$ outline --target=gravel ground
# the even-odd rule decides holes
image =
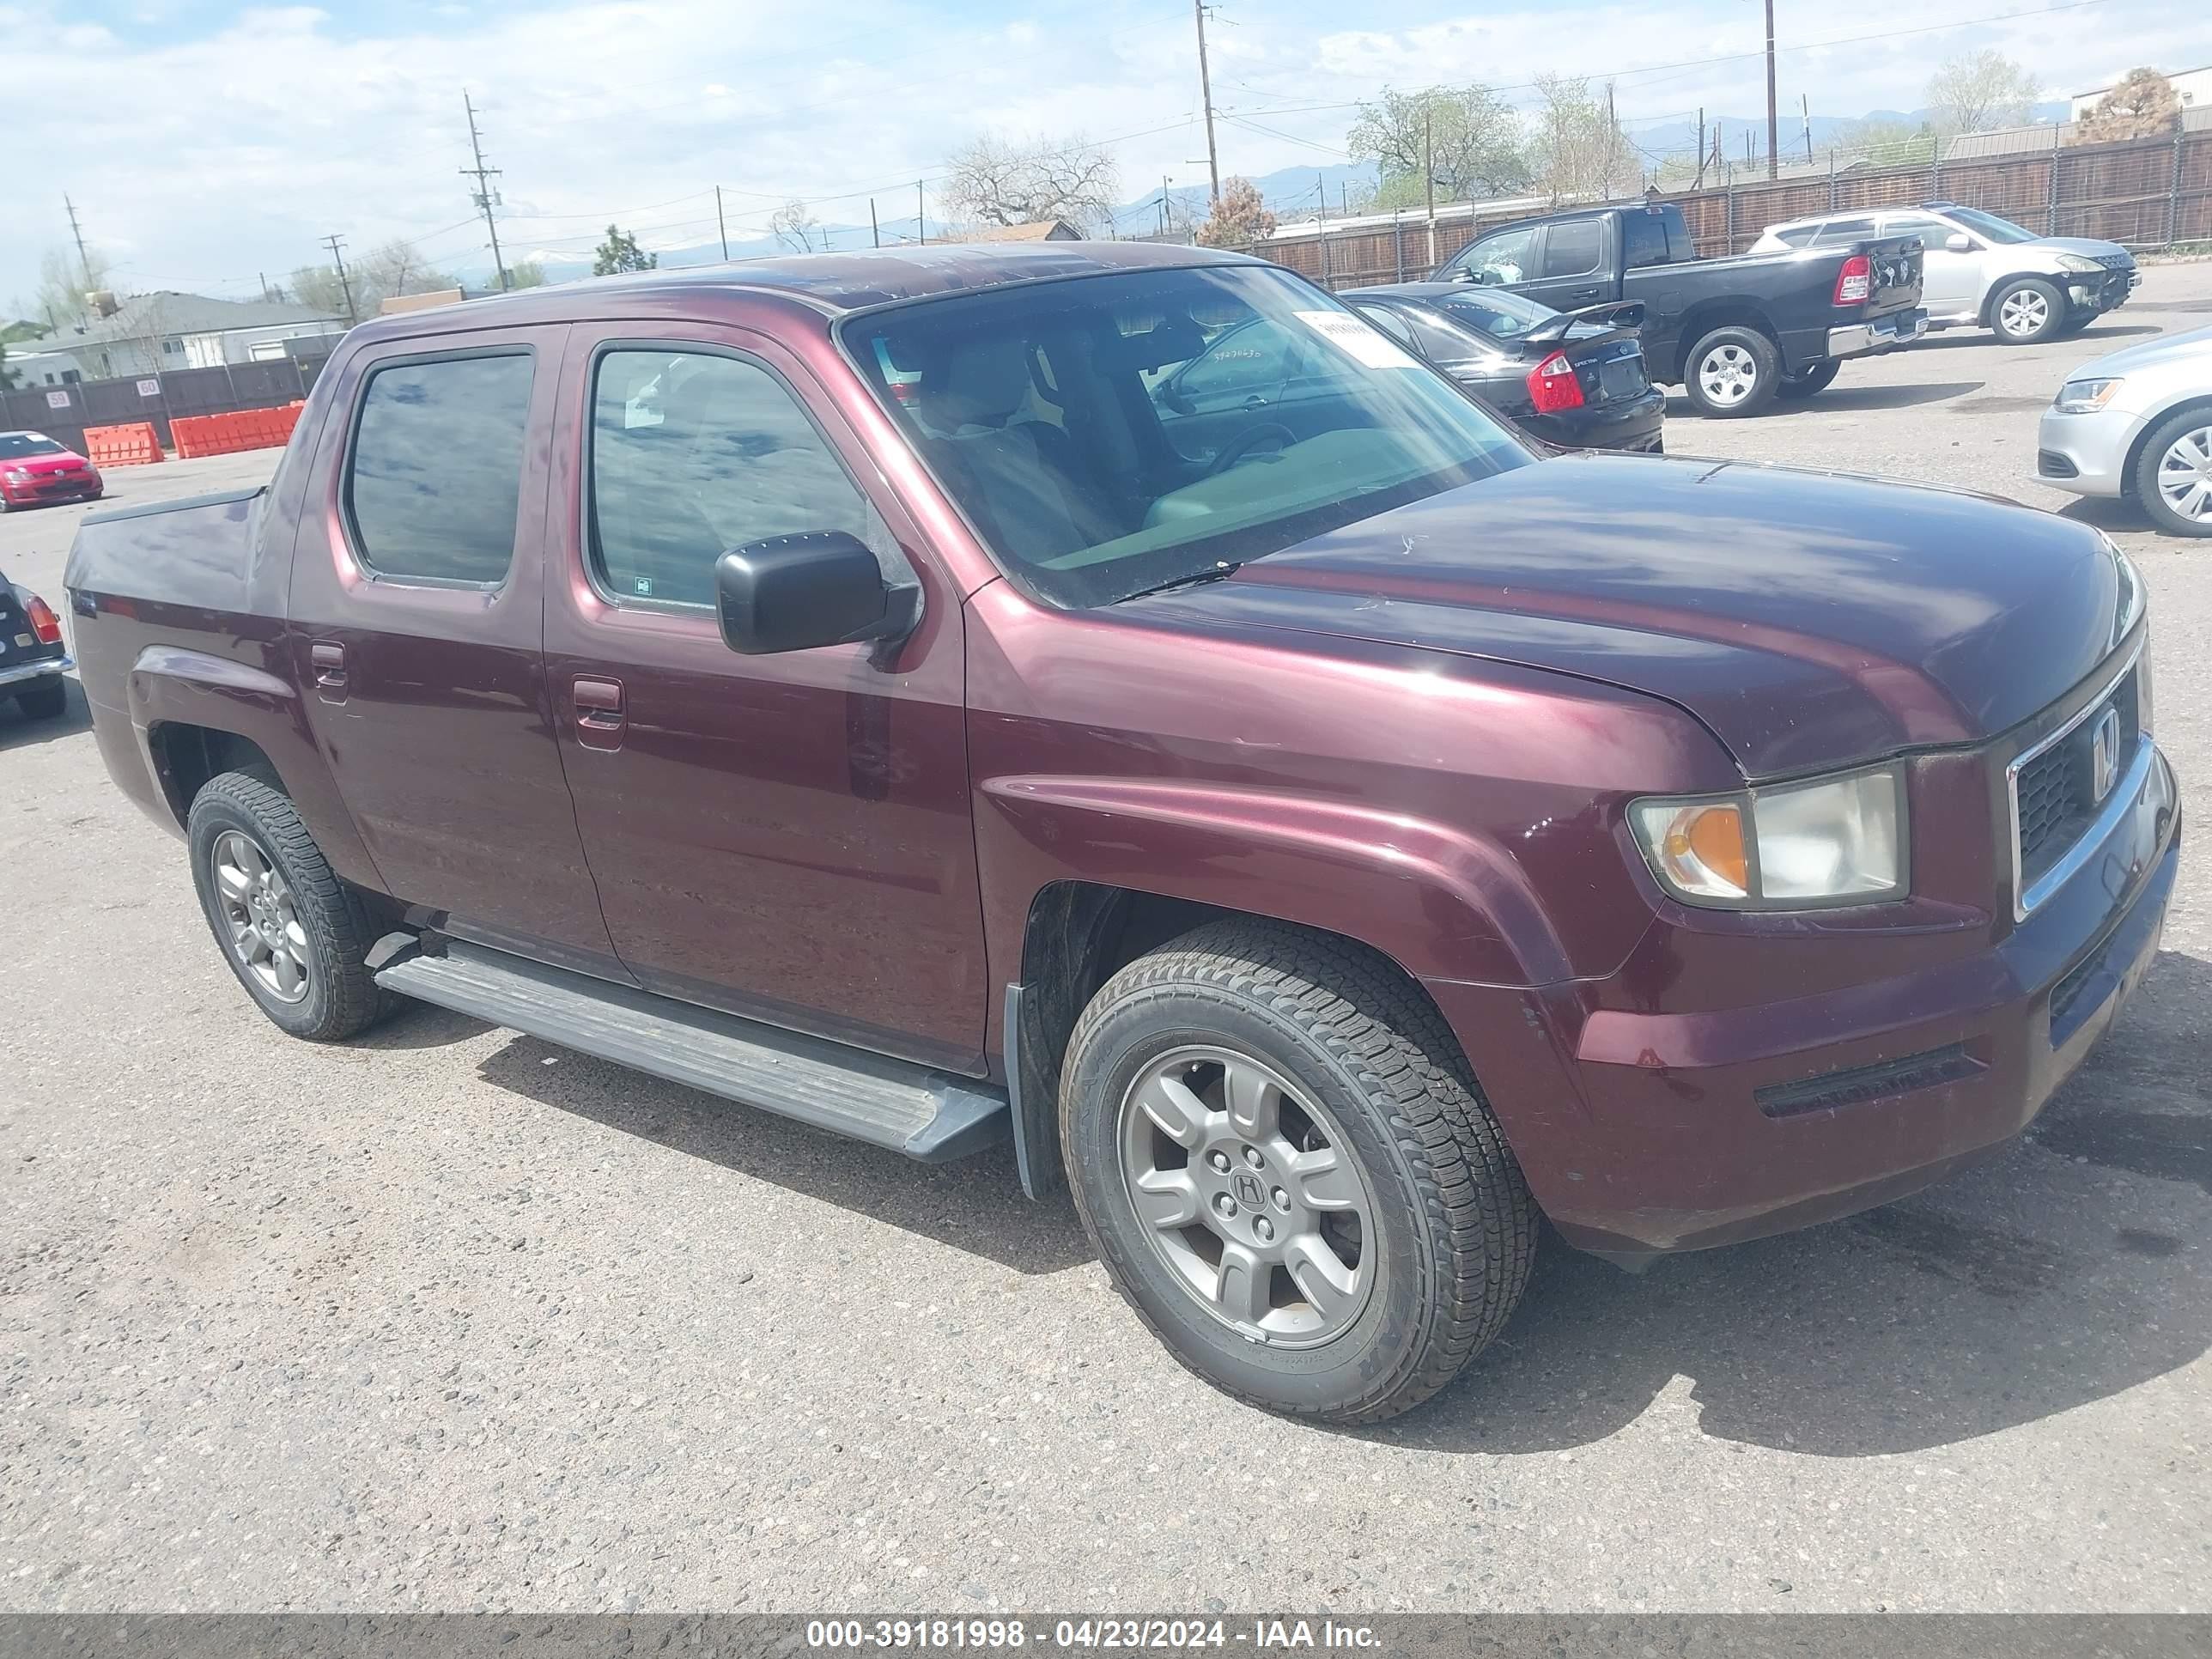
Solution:
[[[2203,1610],[2212,1604],[2212,1121],[2203,1060],[2212,980],[2212,882],[2186,861],[2157,971],[2094,1060],[2014,1151],[1909,1202],[1810,1233],[1665,1262],[1640,1279],[1553,1247],[1504,1340],[1425,1410],[1377,1431],[1334,1432],[1275,1420],[1212,1394],[1159,1352],[1108,1288],[1066,1203],[1025,1203],[1003,1155],[931,1170],[428,1008],[341,1049],[289,1042],[236,990],[204,933],[178,848],[107,786],[78,701],[56,725],[0,717],[0,854],[15,922],[0,963],[0,1608],[190,1610],[1066,1608]],[[1855,366],[1813,403],[1747,422],[1703,422],[1675,404],[1671,449],[1933,478],[2018,496],[2107,526],[2136,553],[2155,594],[2160,726],[2200,825],[2212,800],[2212,681],[2194,645],[2212,635],[2212,554],[2032,483],[2034,418],[2067,368],[2129,339],[2212,323],[2212,264],[2151,268],[2136,303],[2082,338],[2021,351],[1966,334]],[[56,598],[75,508],[0,520],[0,568]],[[191,493],[264,476],[274,453],[115,473],[117,501]]]

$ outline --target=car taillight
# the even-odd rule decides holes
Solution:
[[[1833,295],[1833,303],[1838,306],[1864,304],[1870,297],[1873,282],[1870,258],[1864,255],[1854,255],[1846,259],[1838,273]]]
[[[1551,414],[1582,407],[1585,400],[1582,387],[1572,365],[1563,352],[1555,351],[1539,362],[1527,375],[1527,382],[1537,414]]]
[[[31,595],[25,608],[35,638],[42,644],[58,644],[61,639],[61,628],[57,616],[43,599],[35,595]]]

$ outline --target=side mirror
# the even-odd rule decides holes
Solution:
[[[913,585],[891,586],[884,581],[874,553],[847,531],[829,531],[773,537],[750,542],[723,554],[715,567],[718,614],[724,641],[733,651],[748,655],[772,654],[853,642],[901,639],[912,631],[921,615],[921,588]]]
[[[1953,232],[1946,239],[1944,246],[1947,251],[1954,253],[1966,253],[1972,251],[1972,246],[1971,239],[1963,233]]]

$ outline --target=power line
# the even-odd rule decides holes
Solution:
[[[499,246],[494,207],[499,198],[489,181],[501,173],[501,169],[485,167],[477,126],[470,94],[465,88],[465,99],[474,167],[459,170],[464,176],[472,176],[478,185],[473,201],[482,211],[489,235],[491,250],[501,291],[508,291],[512,283]]]

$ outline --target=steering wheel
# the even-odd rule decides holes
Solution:
[[[1295,433],[1280,422],[1267,422],[1248,428],[1224,446],[1209,465],[1205,476],[1211,477],[1226,471],[1244,459],[1251,451],[1271,439],[1282,447],[1297,442]]]

